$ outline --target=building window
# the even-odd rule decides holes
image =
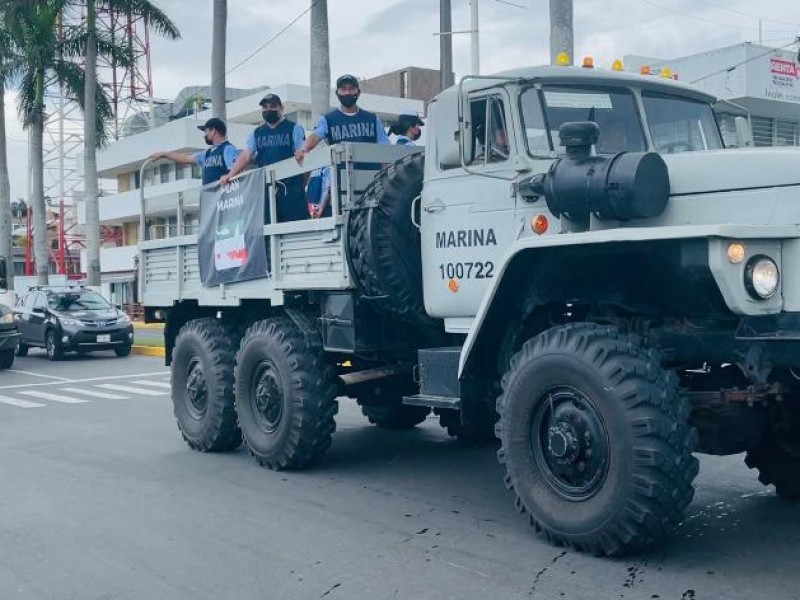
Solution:
[[[798,123],[779,119],[776,119],[774,128],[775,130],[775,146],[798,146]]]
[[[191,164],[191,178],[194,179],[202,179],[202,173],[200,168],[197,164],[193,164],[192,166]]]
[[[400,79],[400,85],[399,96],[402,98],[408,98],[408,71],[401,71],[399,75]]]
[[[160,183],[165,183],[169,182],[170,178],[170,173],[174,167],[169,163],[164,163],[159,166],[159,177]]]

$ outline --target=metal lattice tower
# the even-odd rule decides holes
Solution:
[[[83,199],[83,115],[76,102],[65,95],[64,90],[52,85],[46,92],[46,116],[43,154],[44,158],[45,193],[48,204],[48,225],[53,234],[53,242],[49,244],[55,256],[66,257],[67,265],[62,259],[54,258],[58,272],[76,273],[79,269],[79,251],[84,245],[84,237],[78,224],[77,201]],[[124,122],[136,115],[153,114],[152,73],[150,55],[149,25],[142,16],[109,9],[97,2],[97,30],[105,30],[115,41],[126,42],[130,46],[134,60],[133,66],[125,68],[98,57],[97,77],[110,99],[114,115],[109,134],[112,140],[122,138]],[[83,26],[85,22],[85,5],[77,4],[62,15],[60,30]],[[113,228],[103,227],[102,237],[111,241],[118,237]],[[101,194],[115,191],[116,186],[104,191],[102,180],[100,186]]]

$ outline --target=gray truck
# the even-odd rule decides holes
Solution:
[[[264,179],[271,219],[263,231],[271,257],[267,277],[216,286],[201,285],[196,235],[189,230],[198,213],[197,201],[178,203],[177,237],[146,239],[148,214],[166,211],[157,198],[143,201],[139,286],[147,321],[165,321],[166,360],[172,369],[172,396],[179,429],[191,449],[223,452],[243,444],[261,465],[273,469],[298,469],[317,463],[331,443],[338,401],[352,397],[372,424],[388,429],[414,427],[434,413],[450,434],[468,443],[499,439],[498,455],[517,508],[550,542],[597,554],[618,555],[650,546],[676,528],[691,500],[699,463],[692,452],[722,455],[746,452],[746,463],[783,498],[800,499],[800,186],[800,154],[790,149],[725,148],[714,111],[715,99],[685,84],[657,77],[570,67],[537,67],[466,79],[430,103],[425,149],[346,144],[315,150],[301,166],[288,160],[247,175]],[[333,168],[331,218],[277,224],[274,192],[281,179],[324,166]],[[739,118],[739,140],[746,147],[748,124]]]

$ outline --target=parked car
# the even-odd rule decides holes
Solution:
[[[19,335],[17,326],[14,317],[14,313],[12,309],[4,304],[0,304],[0,369],[8,369],[13,365],[15,352],[19,341]]]
[[[17,352],[18,356],[25,356],[31,346],[45,347],[49,360],[58,360],[67,351],[88,352],[113,349],[117,356],[124,357],[130,354],[133,341],[133,327],[130,319],[123,311],[109,303],[98,293],[83,287],[60,287],[41,286],[32,289],[23,297],[15,319],[21,336]]]

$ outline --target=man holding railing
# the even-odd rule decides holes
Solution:
[[[277,94],[269,93],[260,102],[264,124],[258,127],[250,135],[243,150],[229,172],[220,179],[220,183],[224,184],[244,170],[252,159],[258,167],[263,167],[292,157],[297,149],[301,148],[305,139],[305,134],[302,127],[284,117],[282,101]],[[277,191],[277,216],[279,222],[293,221],[308,218],[307,206],[305,200],[303,174],[279,180]]]

